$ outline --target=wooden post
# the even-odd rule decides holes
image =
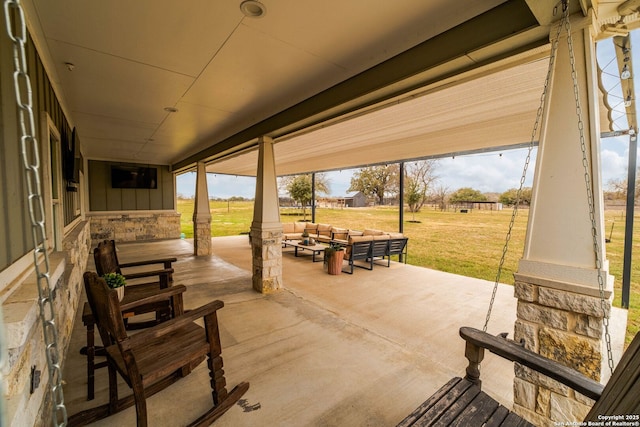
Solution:
[[[484,357],[484,348],[475,345],[467,341],[465,349],[465,357],[469,360],[469,364],[466,370],[466,374],[465,379],[466,379],[481,388],[480,371],[480,364]]]
[[[209,256],[212,252],[211,229],[211,216],[209,204],[209,199],[206,176],[206,166],[204,162],[198,162],[197,167],[196,190],[194,211],[193,215],[194,233],[194,255],[199,256]]]

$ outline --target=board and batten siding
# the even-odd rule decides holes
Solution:
[[[12,44],[6,32],[2,30],[0,38],[0,76],[0,234],[3,238],[0,247],[0,272],[33,249],[30,218],[26,196],[27,192],[21,156],[20,137],[18,133],[20,128],[14,86],[13,71]],[[36,128],[41,166],[40,171],[42,175],[42,161],[44,157],[44,149],[50,141],[40,141],[42,116],[48,114],[63,138],[71,134],[71,129],[37,51],[29,36],[26,50],[28,72],[31,82],[34,119]],[[69,208],[73,203],[77,193],[63,191],[62,198],[65,225],[70,224],[78,215],[74,209]],[[62,174],[62,170],[58,170],[57,174]],[[41,175],[41,183],[45,182]]]
[[[116,211],[159,210],[175,210],[174,179],[168,165],[157,165],[89,160],[88,164],[89,174],[89,207],[91,212]],[[155,167],[158,171],[158,180],[157,189],[134,189],[112,188],[111,181],[111,166]]]

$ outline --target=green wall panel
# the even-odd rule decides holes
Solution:
[[[156,165],[132,163],[122,163],[92,160],[88,162],[90,180],[89,181],[90,207],[91,212],[102,211],[125,211],[148,210],[174,210],[174,193],[175,192],[173,175],[169,170],[169,165]],[[111,177],[111,166],[142,167],[152,167],[157,169],[158,179],[157,189],[144,189],[112,188]]]

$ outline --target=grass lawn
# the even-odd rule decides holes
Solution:
[[[512,210],[484,211],[474,210],[466,214],[451,211],[447,212],[424,208],[414,216],[405,212],[404,233],[409,237],[408,263],[494,282]],[[347,228],[363,229],[363,223],[367,227],[393,231],[399,230],[398,207],[375,207],[377,208],[316,209],[316,222],[334,224]],[[245,201],[212,201],[210,205],[212,214],[212,236],[237,235],[249,231],[253,213],[253,203]],[[605,216],[606,237],[611,236],[611,242],[606,244],[607,258],[610,263],[610,272],[615,278],[615,306],[620,306],[625,223],[623,211],[606,211]],[[528,212],[522,209],[517,217],[501,279],[502,283],[513,283],[513,276],[523,252]],[[627,342],[640,330],[640,267],[637,263],[632,265],[630,307],[628,315]],[[178,200],[178,210],[181,214],[182,231],[188,238],[193,236],[192,216],[193,200]],[[282,222],[301,220],[303,215],[299,210],[281,209]],[[640,242],[640,230],[635,226],[633,242]],[[640,216],[636,216],[635,222],[640,221]],[[310,219],[309,211],[306,219]]]

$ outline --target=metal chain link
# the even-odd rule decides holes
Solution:
[[[511,238],[514,224],[517,216],[530,161],[532,151],[535,146],[536,138],[544,111],[545,103],[553,71],[562,26],[558,26],[556,34],[552,42],[548,68],[540,101],[531,135],[522,175],[520,179],[519,187],[516,194],[516,198],[504,244],[498,268],[490,301],[483,328],[483,331],[487,331],[503,269]]]
[[[45,344],[50,393],[53,401],[52,414],[52,423],[57,426],[66,426],[67,416],[62,385],[61,367],[58,344],[58,332],[56,327],[55,314],[49,269],[49,260],[46,248],[46,237],[44,208],[39,171],[40,165],[36,126],[33,112],[31,83],[27,70],[27,58],[26,53],[27,33],[24,12],[19,0],[5,0],[4,6],[6,30],[13,44],[14,64],[14,85],[21,132],[20,145],[28,196],[28,206],[31,223],[34,248],[34,261],[39,296],[38,300]],[[41,255],[44,260],[42,267],[39,262]]]
[[[584,178],[587,195],[591,225],[591,231],[595,256],[595,266],[596,266],[601,308],[603,312],[603,321],[605,332],[605,341],[607,349],[608,365],[612,374],[614,370],[614,366],[609,328],[609,311],[606,304],[604,279],[602,270],[603,264],[601,257],[600,247],[596,217],[595,212],[595,205],[593,189],[591,177],[591,170],[584,133],[584,124],[582,118],[582,114],[575,62],[570,20],[566,18],[564,25],[568,34],[567,39],[571,69],[571,75],[573,83],[573,89],[576,106],[576,113],[578,120],[578,127],[580,138],[580,146],[582,154],[582,163],[584,171]]]

